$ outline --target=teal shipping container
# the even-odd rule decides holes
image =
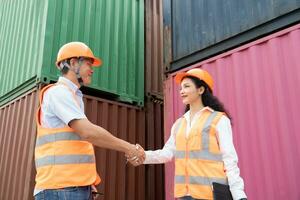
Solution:
[[[143,105],[144,101],[144,1],[120,0],[89,0],[85,1],[77,0],[11,0],[13,1],[0,0],[0,104],[1,106],[34,87],[39,83],[48,83],[55,82],[60,74],[54,65],[59,48],[64,44],[71,41],[80,41],[85,43],[93,50],[95,55],[103,59],[103,65],[95,70],[92,83],[86,91],[91,91],[103,98],[109,94],[109,97],[119,101],[127,102],[138,105]],[[105,93],[97,93],[101,91]]]

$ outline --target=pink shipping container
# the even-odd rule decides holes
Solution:
[[[202,68],[208,70],[215,79],[215,94],[225,105],[233,117],[233,134],[235,146],[239,156],[239,166],[241,170],[241,175],[244,179],[246,192],[249,200],[268,200],[279,199],[300,200],[300,191],[297,184],[300,179],[300,135],[297,131],[300,122],[298,114],[300,110],[299,102],[300,96],[300,53],[300,24],[299,24],[279,32],[194,65],[181,71],[186,71],[192,68]],[[174,81],[175,72],[169,76],[165,83],[165,129],[165,140],[169,139],[170,129],[174,121],[183,114],[184,110],[179,94],[179,88]],[[166,200],[173,199],[173,187],[174,167],[171,163],[166,165]]]

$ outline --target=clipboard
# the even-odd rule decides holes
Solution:
[[[228,185],[221,184],[219,183],[214,182],[212,183],[213,187],[213,192],[214,200],[233,200],[233,198]]]

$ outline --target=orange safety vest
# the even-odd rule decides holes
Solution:
[[[184,117],[183,119],[182,117],[176,137],[175,166],[175,196],[176,198],[185,196],[189,194],[194,198],[201,199],[213,199],[212,186],[212,182],[227,184],[227,178],[225,172],[221,154],[216,135],[216,125],[224,113],[213,111],[205,110],[197,120],[195,124],[191,129],[187,139],[186,136],[186,127],[187,123]]]
[[[39,103],[40,103],[37,113],[37,136],[35,150],[35,163],[37,172],[36,177],[36,189],[55,189],[76,186],[85,186],[94,184],[95,185],[99,184],[101,180],[96,170],[95,157],[93,145],[87,141],[83,141],[75,132],[71,127],[67,126],[60,128],[43,128],[40,121],[41,113],[41,108],[44,92],[54,85],[48,85],[41,90]],[[66,85],[67,87],[75,97],[75,93]]]

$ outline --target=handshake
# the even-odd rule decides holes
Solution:
[[[134,166],[138,166],[142,164],[143,164],[143,163],[145,159],[145,152],[143,148],[138,144],[134,145],[132,145],[128,152],[125,155],[125,156],[127,160],[127,162],[129,162]]]

